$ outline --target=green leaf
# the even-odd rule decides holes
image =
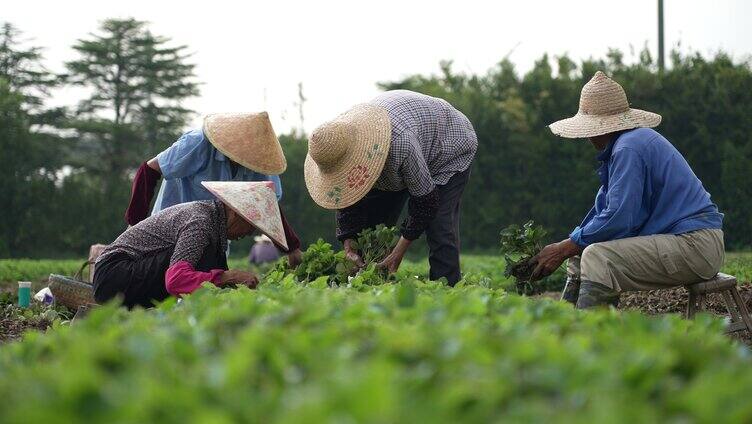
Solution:
[[[313,281],[306,286],[308,286],[314,288],[328,288],[329,286],[329,276],[324,275],[318,278]]]
[[[417,295],[415,287],[410,280],[405,280],[397,285],[395,292],[396,302],[398,306],[402,308],[407,308],[412,307],[416,304]]]

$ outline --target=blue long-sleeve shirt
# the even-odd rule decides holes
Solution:
[[[278,175],[266,175],[258,173],[239,165],[236,173],[233,177],[229,160],[209,142],[201,129],[195,129],[185,133],[171,146],[157,155],[157,160],[164,178],[152,211],[152,215],[168,207],[178,204],[200,200],[210,200],[215,198],[208,190],[201,185],[201,181],[270,181],[274,183],[278,201],[282,195],[282,186]]]
[[[637,236],[661,234],[679,234],[702,229],[722,229],[723,215],[711,201],[710,196],[683,157],[670,142],[656,131],[646,128],[639,128],[622,133],[597,157],[602,163],[598,173],[602,184],[596,196],[595,204],[579,226],[570,235],[570,239],[581,247],[600,242]]]

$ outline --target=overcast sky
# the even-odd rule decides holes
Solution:
[[[35,44],[45,47],[48,68],[61,72],[63,62],[75,57],[70,45],[94,30],[103,18],[130,17],[150,22],[154,33],[172,38],[175,43],[189,46],[201,85],[201,95],[187,104],[198,113],[268,110],[278,134],[300,125],[295,104],[298,82],[302,82],[306,98],[305,126],[308,131],[356,103],[367,101],[378,92],[376,82],[394,80],[416,73],[436,73],[440,59],[454,59],[456,70],[483,74],[507,54],[522,72],[544,53],[556,55],[568,53],[574,58],[602,57],[609,47],[621,48],[628,56],[632,45],[638,52],[645,43],[656,53],[657,0],[478,1],[468,0],[446,2],[401,0],[355,1],[234,1],[217,0],[197,2],[155,0],[87,1],[80,0],[51,1],[17,0],[3,6],[1,18],[18,26]],[[684,51],[691,49],[706,54],[722,49],[741,59],[752,55],[752,0],[665,0],[666,50],[680,42]],[[73,104],[80,94],[69,90],[56,93],[55,104]],[[193,123],[200,126],[200,115]]]

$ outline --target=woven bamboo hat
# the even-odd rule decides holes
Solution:
[[[219,199],[261,232],[282,246],[287,250],[287,244],[282,224],[280,212],[273,182],[205,181],[200,183]]]
[[[207,115],[204,119],[203,128],[204,133],[215,148],[237,163],[251,170],[268,175],[275,175],[283,173],[287,166],[285,156],[266,112],[259,113],[223,113]]]
[[[578,113],[572,117],[552,123],[548,126],[554,134],[567,138],[586,138],[639,127],[653,128],[661,123],[661,116],[651,112],[630,108],[624,89],[617,83],[598,70],[593,77],[582,89]]]
[[[380,175],[385,163],[391,143],[391,121],[385,108],[361,103],[331,121],[325,123],[314,130],[310,137],[308,152],[305,163],[305,182],[311,196],[318,205],[328,209],[343,209],[361,200],[372,187]]]

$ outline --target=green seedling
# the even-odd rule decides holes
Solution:
[[[517,225],[511,225],[501,231],[501,251],[506,263],[505,276],[514,278],[517,292],[521,294],[530,294],[535,291],[530,280],[536,264],[531,262],[531,259],[537,255],[544,246],[543,241],[548,232],[540,226],[536,226],[532,220],[526,223],[521,227]]]

